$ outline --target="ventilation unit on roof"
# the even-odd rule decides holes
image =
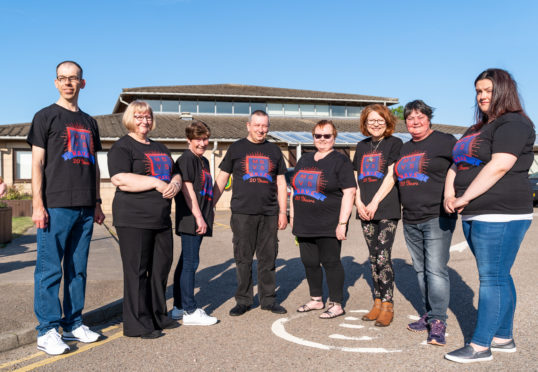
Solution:
[[[185,120],[193,120],[193,117],[191,113],[189,112],[181,112],[180,115],[180,119]]]

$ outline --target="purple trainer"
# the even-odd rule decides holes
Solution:
[[[430,325],[430,329],[429,334],[427,340],[428,344],[436,345],[441,346],[446,346],[445,334],[446,330],[446,325],[443,321],[439,320],[434,320]]]
[[[407,329],[413,332],[423,332],[428,331],[428,325],[427,320],[428,314],[426,313],[420,317],[420,319],[407,325]]]

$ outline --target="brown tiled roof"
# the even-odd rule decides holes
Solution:
[[[194,115],[194,119],[203,120],[211,129],[211,138],[218,139],[236,140],[245,136],[247,116]],[[191,122],[180,118],[179,114],[156,114],[156,129],[150,133],[151,138],[184,139],[185,127]],[[121,122],[122,113],[115,114],[94,116],[98,123],[101,137],[113,139],[122,137],[127,131]],[[271,122],[271,130],[278,131],[296,131],[301,132],[310,131],[318,119],[293,118],[285,117],[272,117]],[[0,125],[0,137],[26,137],[30,127],[30,123],[22,124]],[[332,119],[339,132],[358,132],[359,119]],[[462,127],[438,124],[433,124],[433,128],[447,133],[462,134],[466,128]],[[405,124],[402,119],[396,126],[396,132],[407,133]]]

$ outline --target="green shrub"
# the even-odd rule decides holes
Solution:
[[[23,200],[32,199],[32,198],[31,194],[22,192],[22,187],[18,185],[12,185],[7,188],[7,194],[1,199],[6,200]]]

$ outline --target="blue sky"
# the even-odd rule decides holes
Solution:
[[[0,124],[29,122],[37,110],[57,100],[57,93],[53,84],[56,63],[71,58],[83,66],[87,85],[80,95],[80,107],[91,115],[110,114],[122,88],[157,85],[234,83],[395,97],[403,104],[419,97],[435,108],[433,123],[468,125],[472,123],[474,112],[474,78],[487,67],[499,67],[509,70],[517,80],[527,113],[534,121],[538,121],[538,21],[538,1],[458,1],[293,1],[133,0],[127,1],[1,0],[0,5],[0,35],[3,42],[0,63]]]

